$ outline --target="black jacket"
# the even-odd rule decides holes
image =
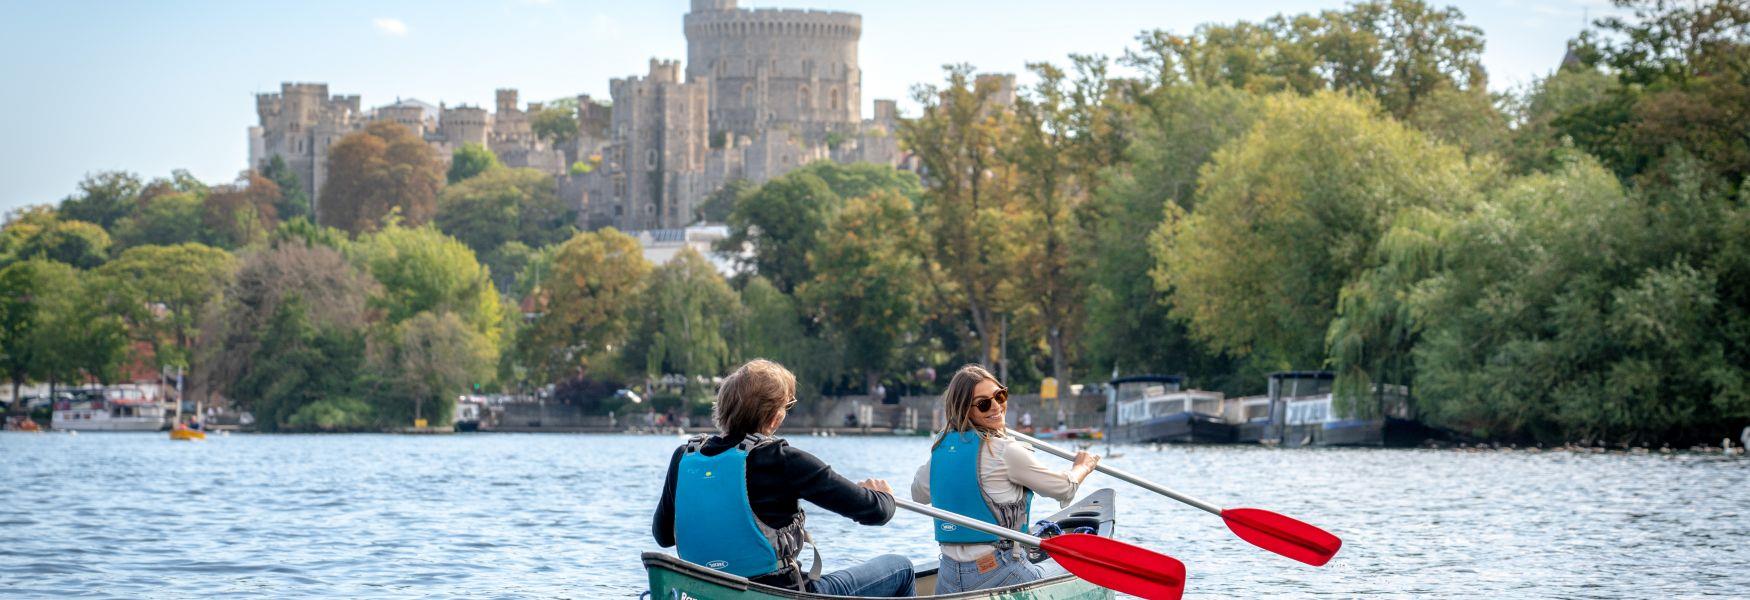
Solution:
[[[862,488],[836,473],[817,457],[779,441],[756,448],[748,455],[746,467],[750,505],[758,519],[767,526],[779,528],[789,525],[800,510],[798,501],[803,499],[864,525],[882,525],[890,521],[896,509],[892,496]],[[654,515],[652,533],[659,546],[672,548],[676,543],[674,528],[676,473],[686,445],[681,445],[671,457],[659,504]],[[710,436],[700,450],[706,456],[715,456],[739,444],[744,436],[731,437]],[[787,578],[780,581],[766,581],[756,578],[756,582],[791,588],[794,583]]]

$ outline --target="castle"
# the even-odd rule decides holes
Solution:
[[[329,95],[326,84],[285,83],[280,92],[257,97],[258,125],[250,129],[250,162],[258,170],[277,154],[301,178],[314,203],[325,176],[327,149],[333,142],[375,120],[391,120],[410,126],[446,160],[465,142],[490,147],[507,166],[543,169],[558,178],[560,193],[578,209],[580,227],[591,229],[609,226],[631,231],[680,228],[695,220],[694,211],[710,194],[736,178],[758,184],[816,160],[896,165],[901,160],[895,133],[898,117],[894,100],[875,100],[872,118],[864,119],[858,49],[862,17],[853,13],[810,10],[738,8],[736,0],[694,0],[683,20],[688,52],[684,75],[679,62],[651,59],[645,75],[611,80],[611,108],[579,95],[577,121],[585,125],[571,144],[558,149],[534,135],[528,116],[544,108],[537,102],[519,110],[516,90],[498,90],[495,113],[476,107],[434,107],[418,101],[403,101],[364,112],[357,95]],[[600,156],[599,165],[585,173],[569,173],[570,162]]]

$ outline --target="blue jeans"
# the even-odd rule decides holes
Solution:
[[[1056,576],[1067,572],[1050,560],[1037,564],[1031,563],[1016,549],[994,551],[996,566],[981,574],[977,561],[959,562],[944,556],[940,557],[935,594],[945,594],[1010,586]]]
[[[888,553],[856,566],[823,575],[809,586],[814,593],[846,596],[887,597],[909,597],[914,595],[914,583],[915,575],[911,561],[903,556]]]

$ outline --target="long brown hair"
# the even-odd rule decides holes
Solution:
[[[978,434],[982,441],[987,441],[993,437],[1003,437],[1003,430],[988,428],[973,421],[974,398],[976,386],[985,381],[989,381],[1005,392],[1006,388],[994,375],[978,364],[968,364],[957,370],[952,377],[942,397],[946,424],[943,431],[939,432],[932,449],[950,432],[972,431]]]

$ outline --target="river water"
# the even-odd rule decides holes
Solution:
[[[675,436],[480,434],[445,436],[328,436],[232,435],[195,443],[169,442],[163,434],[42,434],[0,433],[0,596],[162,598],[260,596],[634,598],[644,587],[639,552],[654,550],[649,521]],[[1660,455],[1118,446],[1111,464],[1220,504],[1267,508],[1320,525],[1345,539],[1344,550],[1325,568],[1313,568],[1263,552],[1230,535],[1219,519],[1096,473],[1082,488],[1119,490],[1119,538],[1181,558],[1190,570],[1187,598],[1295,597],[1648,598],[1743,596],[1750,587],[1750,459],[1694,454]],[[872,553],[901,552],[921,561],[935,558],[927,519],[904,513],[884,528],[861,527],[816,509],[809,522],[831,569]],[[792,438],[849,477],[883,477],[902,490],[927,451],[925,438]],[[1035,514],[1054,511],[1047,499]]]

